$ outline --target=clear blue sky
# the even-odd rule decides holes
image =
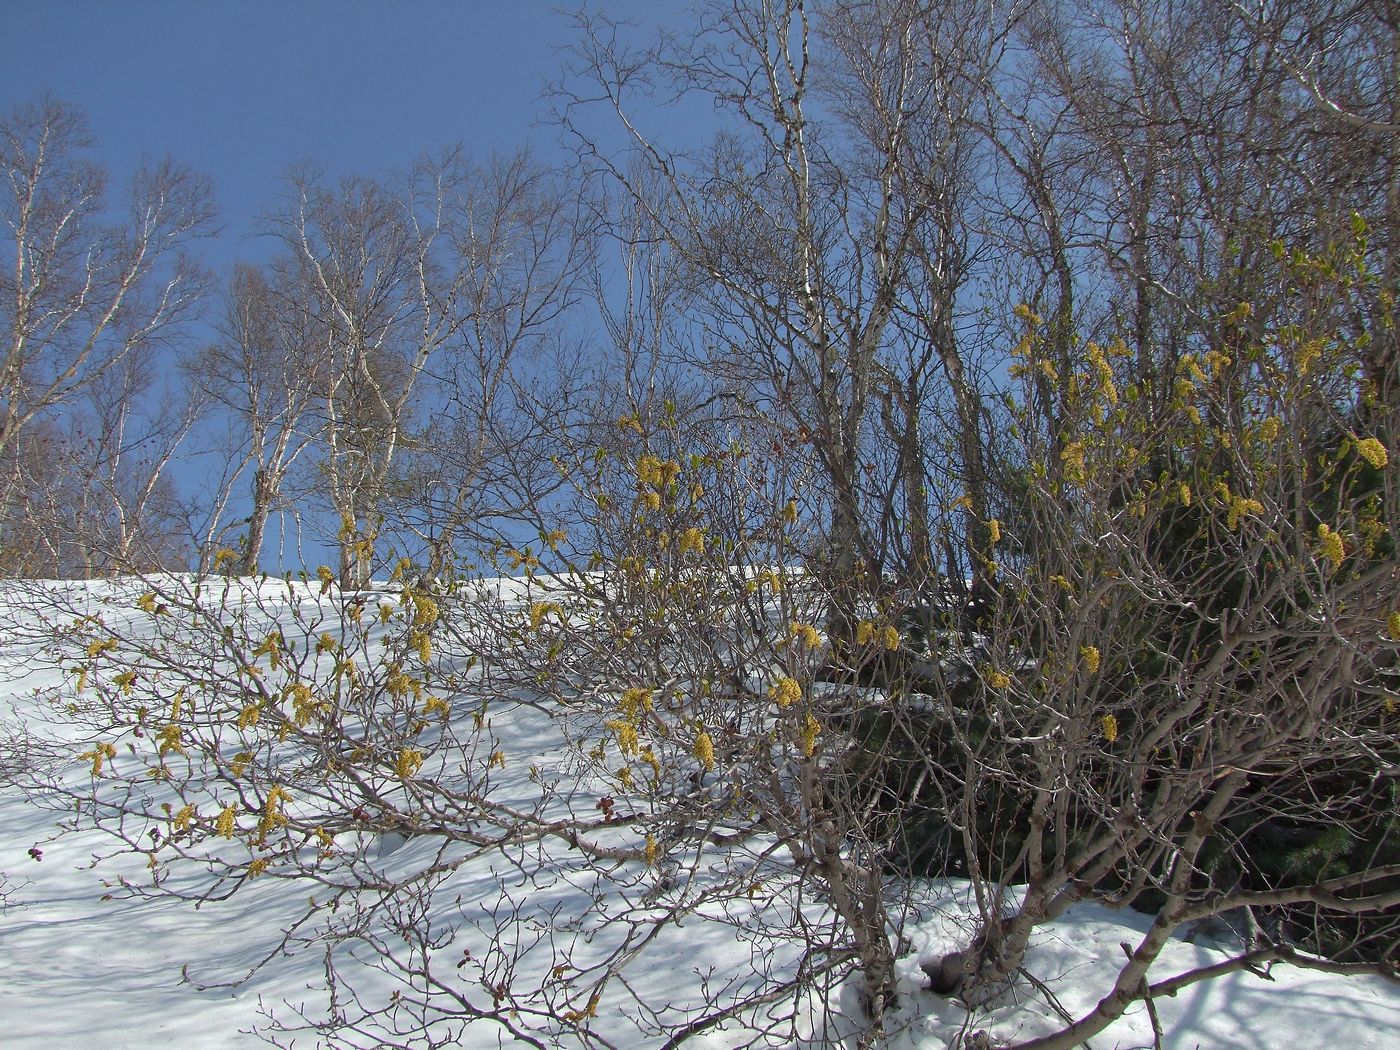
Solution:
[[[168,155],[213,177],[228,236],[218,256],[261,255],[254,245],[237,246],[252,217],[272,204],[282,170],[293,161],[312,158],[334,172],[373,174],[404,165],[419,153],[461,141],[478,157],[528,144],[544,159],[558,159],[556,129],[539,125],[541,90],[559,67],[555,49],[572,37],[569,19],[542,0],[26,0],[0,0],[0,109],[48,92],[85,109],[100,147],[97,155],[120,183],[139,157]],[[651,24],[684,8],[679,0],[603,0],[591,6],[617,18]]]

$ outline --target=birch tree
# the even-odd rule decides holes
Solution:
[[[0,156],[7,182],[0,204],[14,250],[13,263],[0,283],[0,313],[5,329],[4,355],[0,362],[0,454],[9,448],[30,423],[99,382],[136,352],[172,335],[190,316],[202,287],[202,273],[187,253],[193,241],[210,229],[212,213],[208,180],[166,160],[139,168],[120,202],[108,201],[105,172],[85,157],[92,143],[84,116],[71,106],[48,98],[18,106],[0,120]]]
[[[237,571],[247,574],[257,572],[269,519],[290,498],[284,490],[290,471],[317,436],[316,398],[325,387],[329,353],[317,341],[326,337],[325,330],[315,324],[292,297],[292,288],[278,272],[241,264],[233,272],[226,295],[219,337],[192,360],[187,371],[206,399],[228,414],[233,438],[238,443],[233,478],[248,473],[248,514],[239,522],[245,529],[239,544]]]
[[[339,578],[343,587],[356,590],[368,582],[390,485],[416,423],[422,379],[428,362],[464,321],[460,306],[464,272],[441,265],[447,189],[455,158],[427,165],[395,185],[363,177],[350,177],[333,185],[306,169],[292,174],[288,201],[272,223],[289,256],[288,280],[306,315],[306,324],[323,358],[316,369],[320,443],[317,484],[338,524]]]

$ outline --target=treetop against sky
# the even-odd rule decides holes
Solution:
[[[568,166],[570,157],[558,128],[548,122],[548,90],[567,61],[563,51],[579,34],[569,10],[541,0],[511,3],[428,0],[386,4],[366,0],[200,4],[153,0],[116,4],[87,0],[59,3],[0,0],[6,32],[0,44],[0,112],[46,97],[72,106],[85,118],[94,146],[84,154],[108,174],[107,204],[115,207],[141,165],[167,157],[213,180],[214,236],[201,238],[195,253],[214,278],[204,308],[183,333],[188,349],[215,340],[216,295],[239,261],[264,263],[279,250],[268,219],[285,201],[292,169],[326,176],[328,185],[347,175],[377,178],[460,144],[466,157],[481,163],[525,149],[543,166]],[[608,0],[601,13],[647,34],[682,16],[678,1]],[[180,458],[172,471],[182,489],[199,489],[205,471]],[[313,542],[306,558],[330,557]]]

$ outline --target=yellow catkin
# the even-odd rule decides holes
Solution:
[[[1094,371],[1094,376],[1096,387],[1101,398],[1109,404],[1118,404],[1118,393],[1114,383],[1112,369],[1105,356],[1101,347],[1091,341],[1086,347],[1086,356]]]
[[[596,1017],[597,1007],[600,1000],[600,993],[594,993],[585,1007],[567,1010],[561,1015],[564,1020],[571,1023],[576,1023],[586,1019]]]
[[[1229,356],[1217,351],[1212,350],[1205,355],[1205,362],[1211,376],[1216,379],[1232,364],[1232,360]]]
[[[898,650],[901,640],[898,630],[893,626],[888,625],[883,627],[880,633],[881,645],[888,651],[894,651]]]
[[[1388,452],[1382,443],[1373,436],[1359,440],[1356,444],[1356,451],[1363,459],[1375,469],[1380,470],[1388,465]]]
[[[694,553],[699,554],[704,552],[705,543],[704,534],[699,528],[693,527],[686,529],[681,533],[678,546],[681,554]]]
[[[1239,528],[1242,521],[1249,516],[1262,514],[1265,509],[1262,503],[1254,499],[1237,496],[1231,496],[1227,511],[1227,526],[1233,530]]]
[[[624,756],[636,754],[640,748],[637,730],[634,724],[624,719],[606,721],[605,727],[614,733],[619,749]]]
[[[106,760],[115,758],[117,753],[115,746],[109,743],[99,743],[94,746],[93,750],[79,754],[77,759],[92,762],[92,777],[101,777]]]
[[[403,748],[396,759],[395,768],[396,775],[402,779],[410,779],[415,776],[423,764],[424,756],[422,751],[408,748]]]
[[[236,808],[232,805],[227,805],[220,813],[215,823],[215,831],[221,838],[232,839],[236,833]]]
[[[432,598],[421,594],[415,594],[413,599],[415,605],[413,622],[415,626],[422,627],[428,626],[436,622],[439,617],[439,608]]]
[[[988,536],[990,544],[995,544],[1000,542],[1002,535],[1000,520],[993,518],[988,520],[987,525]]]
[[[560,619],[562,615],[562,608],[558,603],[548,602],[536,602],[531,604],[529,611],[529,618],[531,630],[539,630],[541,626],[548,617],[553,616]]]
[[[1010,675],[998,669],[990,669],[986,675],[986,681],[989,687],[995,690],[1003,690],[1009,687],[1012,682]]]
[[[821,646],[821,635],[814,626],[793,620],[790,625],[790,637],[806,648],[814,650]]]
[[[313,692],[309,685],[303,682],[296,682],[289,685],[284,691],[284,695],[291,700],[293,722],[299,727],[305,727],[317,713],[319,706],[315,701]]]
[[[1108,743],[1112,743],[1117,739],[1118,733],[1118,724],[1114,715],[1110,714],[1105,714],[1101,720],[1101,728],[1105,738]]]
[[[1329,525],[1324,523],[1319,525],[1317,531],[1320,543],[1320,553],[1334,571],[1340,566],[1345,557],[1345,546],[1342,536],[1331,529]]]
[[[715,755],[713,741],[709,734],[702,730],[696,737],[693,748],[694,755],[706,771],[713,770],[715,763]]]
[[[791,677],[784,677],[774,684],[769,691],[770,696],[780,708],[786,707],[798,702],[802,699],[802,691],[799,683]]]
[[[859,646],[869,645],[874,639],[875,633],[875,626],[871,621],[863,620],[857,624],[855,636],[855,644]]]
[[[1080,652],[1087,670],[1090,674],[1096,674],[1100,668],[1101,660],[1101,655],[1099,649],[1093,646],[1086,646],[1081,648]]]
[[[179,726],[172,723],[163,727],[158,734],[159,754],[163,756],[172,753],[182,755],[186,753],[183,743],[181,730]]]
[[[813,715],[808,712],[802,729],[800,739],[803,756],[809,758],[814,754],[818,737],[821,731],[820,725]]]
[[[283,814],[283,808],[285,804],[291,801],[291,797],[287,791],[279,785],[274,785],[268,793],[264,801],[263,816],[259,824],[259,830],[264,833],[275,828],[283,826],[288,822]]]
[[[252,652],[252,658],[269,657],[274,669],[279,668],[281,656],[281,638],[275,634],[265,637]]]
[[[415,690],[414,686],[418,684],[415,679],[400,670],[394,670],[385,678],[385,691],[391,696],[397,699],[402,699]]]
[[[638,458],[635,468],[639,488],[654,487],[662,484],[662,475],[661,462],[656,456],[644,455]]]
[[[619,705],[623,721],[630,723],[636,723],[644,712],[650,712],[653,708],[653,699],[654,691],[646,687],[633,687],[624,691],[621,697]]]
[[[646,834],[644,852],[646,864],[650,867],[655,866],[658,855],[658,847],[655,838],[650,832]]]
[[[1400,641],[1400,611],[1392,611],[1387,620],[1387,629],[1390,639]]]
[[[1066,479],[1073,484],[1082,484],[1086,477],[1085,448],[1083,441],[1075,441],[1067,444],[1061,453],[1060,457],[1063,464]]]

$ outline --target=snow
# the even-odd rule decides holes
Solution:
[[[53,763],[74,784],[89,764],[75,759],[87,739],[39,698],[66,676],[38,642],[39,613],[30,589],[0,594],[0,621],[10,636],[0,648],[0,711],[9,712],[0,742],[0,1045],[18,1050],[90,1047],[242,1047],[263,1045],[270,1014],[294,1023],[298,1006],[315,1018],[326,1008],[324,953],[296,933],[281,954],[283,935],[319,888],[273,877],[250,881],[229,899],[194,904],[131,893],[119,881],[143,886],[141,864],[113,854],[113,840],[90,827],[62,831],[75,817],[13,784],[15,763]],[[497,952],[494,963],[540,981],[562,960],[584,969],[628,928],[617,916],[643,917],[658,891],[642,875],[605,878],[578,858],[542,848],[535,856],[545,869],[534,885],[517,887],[499,856],[484,855],[458,867],[434,896],[433,928],[458,927],[448,952]],[[1166,1047],[1266,1050],[1328,1045],[1358,1050],[1400,1046],[1400,987],[1375,976],[1341,976],[1275,963],[1265,977],[1243,970],[1154,1001]],[[660,1045],[637,1031],[638,1019],[674,1026],[698,1000],[701,987],[755,986],[763,974],[793,974],[801,954],[800,942],[762,936],[795,922],[796,904],[778,886],[746,900],[698,902],[680,927],[666,927],[609,988],[598,1010],[597,1030],[620,1047]],[[973,1016],[960,1003],[926,992],[919,962],[963,946],[974,923],[967,884],[943,880],[919,885],[900,963],[901,1005],[889,1022],[889,1050],[940,1050],[961,1034],[984,1030],[1007,1042],[1052,1032],[1064,1023],[1040,989],[1023,982]],[[1110,988],[1128,944],[1147,929],[1147,917],[1085,904],[1038,932],[1025,966],[1068,1015],[1081,1016]],[[521,804],[536,794],[533,774],[556,769],[560,736],[542,711],[506,700],[493,707],[491,730],[511,758],[495,788]],[[841,1046],[842,1018],[858,1014],[853,983],[807,1003],[812,1045]],[[363,853],[380,872],[418,872],[433,860],[434,842],[385,834]],[[579,1001],[577,990],[562,990],[521,1020],[546,1045],[581,1046],[576,1034],[549,1012]],[[1170,943],[1151,971],[1154,981],[1229,958],[1222,945]],[[1098,1050],[1154,1045],[1149,1011],[1139,1004],[1089,1044]],[[262,617],[279,602],[314,603],[316,588],[272,582],[256,588]],[[468,1049],[513,1045],[500,1025],[475,1023],[451,1032]],[[98,606],[132,590],[119,583],[66,588],[70,601]],[[742,1030],[720,1026],[695,1035],[686,1045],[718,1050],[747,1041]],[[364,987],[371,995],[394,987],[390,977],[364,966]],[[284,1045],[317,1046],[315,1033],[279,1036]],[[502,583],[493,590],[505,601],[521,601],[518,588]],[[163,585],[178,591],[189,580],[171,577]],[[801,917],[820,924],[819,907]]]

